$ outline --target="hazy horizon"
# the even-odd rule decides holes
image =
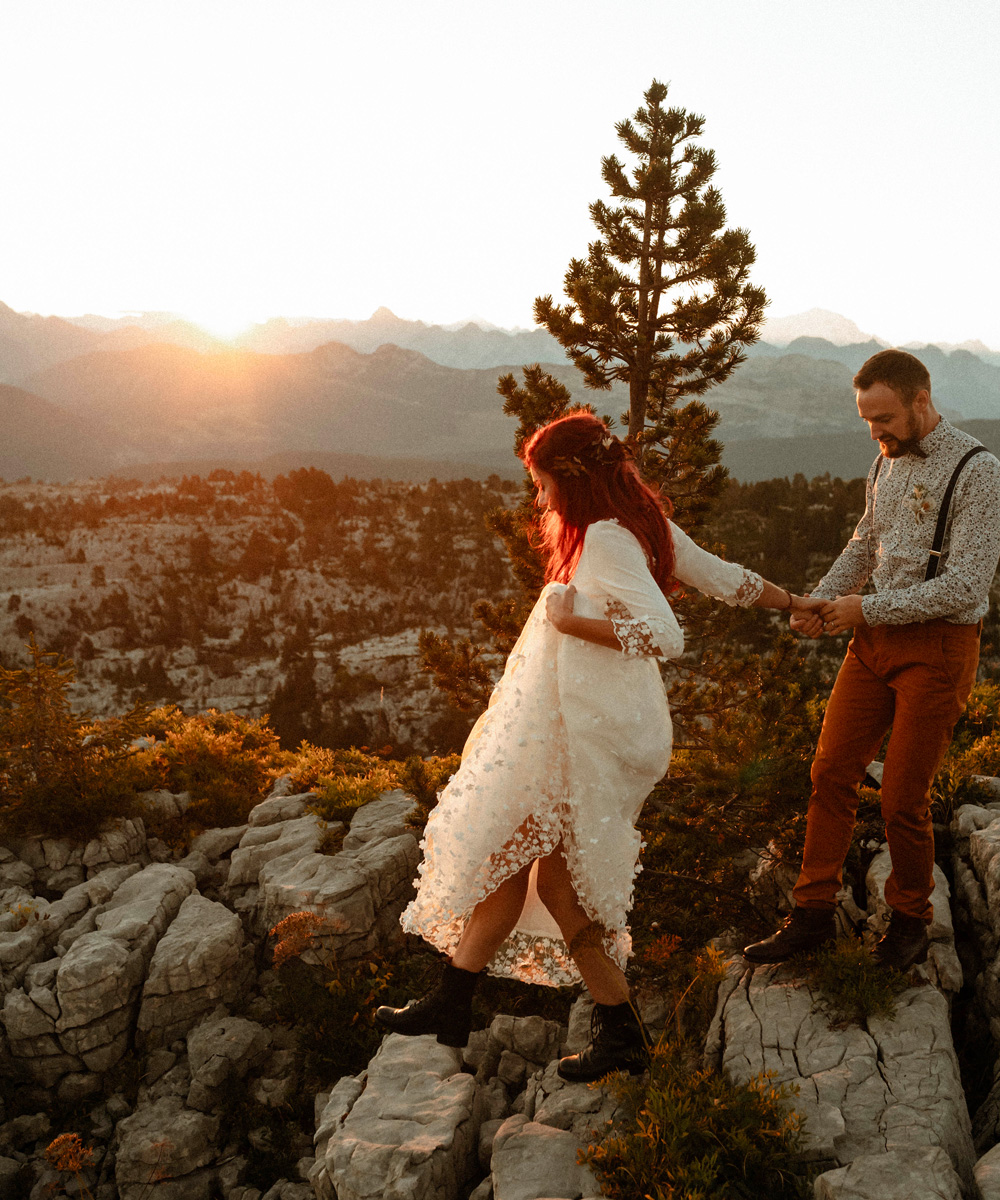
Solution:
[[[506,326],[478,313],[450,322],[436,322],[425,317],[400,314],[386,305],[379,305],[366,315],[356,316],[272,312],[255,318],[232,332],[219,331],[189,314],[179,311],[116,310],[100,312],[94,309],[79,313],[20,311],[22,316],[52,316],[75,323],[96,319],[126,324],[133,318],[138,325],[158,319],[157,323],[180,321],[190,324],[221,343],[234,344],[251,331],[272,321],[286,321],[293,324],[324,323],[364,323],[384,314],[400,321],[457,330],[471,324],[485,331],[492,330],[512,334],[545,331],[539,326]],[[991,353],[1000,353],[1000,342],[994,347],[972,336],[957,339],[933,338],[925,340],[913,337],[894,342],[884,336],[877,330],[863,331],[850,316],[814,306],[801,312],[766,316],[761,336],[762,341],[779,345],[800,336],[824,337],[838,345],[877,340],[889,345],[912,345],[966,346],[978,344]],[[786,335],[783,329],[794,324],[818,331]],[[843,336],[852,325],[857,335]],[[768,336],[769,325],[776,331],[773,337]]]

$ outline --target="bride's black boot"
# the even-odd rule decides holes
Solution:
[[[591,1020],[591,1041],[581,1053],[561,1058],[557,1070],[559,1076],[568,1082],[592,1082],[613,1071],[620,1070],[635,1075],[640,1074],[649,1066],[648,1036],[631,1003],[627,1001],[616,1005],[595,1004]]]
[[[379,1007],[375,1014],[376,1020],[390,1031],[406,1035],[436,1034],[438,1043],[455,1047],[463,1047],[467,1044],[471,1028],[471,1001],[481,973],[467,971],[448,963],[437,986],[423,998],[411,1002],[403,1008]]]

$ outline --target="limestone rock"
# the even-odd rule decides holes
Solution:
[[[495,1136],[491,1162],[491,1173],[494,1200],[538,1200],[550,1197],[595,1196],[600,1195],[600,1187],[590,1169],[576,1161],[582,1143],[574,1134],[531,1121],[522,1116],[513,1116],[506,1120]]]
[[[953,836],[958,840],[967,840],[973,832],[987,827],[997,818],[997,814],[990,809],[972,804],[961,805],[955,812],[951,824]]]
[[[32,1114],[25,1114],[14,1118],[0,1127],[0,1153],[7,1154],[13,1151],[22,1151],[48,1137],[51,1132],[51,1123],[47,1114],[43,1112]]]
[[[256,929],[262,933],[293,912],[307,909],[331,919],[335,929],[311,958],[323,962],[330,957],[347,958],[369,953],[383,937],[396,934],[398,915],[410,895],[419,857],[418,840],[412,832],[382,841],[370,841],[354,854],[345,852],[332,856],[310,853],[296,859],[284,858],[269,861],[260,872],[260,895]]]
[[[28,889],[35,879],[35,869],[30,865],[17,858],[7,851],[10,857],[5,860],[0,860],[0,892],[10,888]],[[4,903],[10,903],[6,899]]]
[[[0,1195],[6,1194],[8,1189],[13,1195],[14,1180],[23,1165],[17,1160],[0,1154]]]
[[[156,1181],[155,1196],[160,1197],[164,1183],[175,1184],[174,1196],[195,1199],[211,1194],[212,1172],[199,1172],[212,1161],[216,1153],[215,1141],[219,1130],[219,1119],[185,1108],[179,1097],[167,1097],[139,1109],[119,1123],[118,1134],[120,1139],[115,1164],[115,1177],[122,1200],[138,1200],[149,1191],[150,1182]]]
[[[922,1147],[861,1156],[847,1166],[823,1173],[814,1181],[814,1195],[817,1200],[937,1200],[961,1200],[963,1194],[960,1180],[946,1152],[938,1146]]]
[[[64,1075],[84,1071],[103,1073],[120,1060],[127,1048],[140,990],[154,945],[194,885],[193,875],[173,867],[154,865],[126,878],[100,908],[94,931],[78,936],[60,960],[54,976],[46,980],[36,1008],[57,1007],[52,1046],[35,1046],[33,1053],[24,1042],[18,1047],[22,1066],[40,1083],[39,1071],[46,1073],[43,1086],[54,1087],[56,1071]],[[105,895],[108,881],[92,880],[80,887],[95,886],[94,896]],[[57,903],[66,903],[70,894]]]
[[[764,1071],[774,1072],[775,1082],[797,1085],[799,1094],[789,1103],[805,1116],[806,1158],[846,1165],[865,1155],[940,1146],[950,1157],[962,1178],[971,1181],[974,1158],[969,1119],[950,1031],[948,1004],[942,993],[931,987],[911,988],[898,998],[895,1021],[869,1020],[867,1031],[855,1026],[832,1030],[823,1013],[822,998],[790,966],[750,969],[721,1006],[723,1066],[734,1079],[746,1081]]]
[[[355,851],[371,841],[383,841],[410,832],[406,819],[417,807],[413,798],[398,789],[384,794],[380,799],[359,808],[351,820],[350,828],[344,840],[343,849],[348,852]]]
[[[460,1051],[439,1044],[433,1037],[388,1036],[369,1065],[365,1087],[340,1124],[333,1128],[322,1155],[318,1154],[312,1178],[317,1197],[337,1196],[338,1200],[430,1200],[453,1195],[476,1173],[481,1108],[474,1078],[463,1072]]]
[[[248,816],[248,822],[251,827],[262,827],[299,818],[304,814],[308,803],[314,799],[312,792],[293,795],[277,795],[273,793],[270,797],[253,808]]]
[[[367,1081],[367,1072],[363,1072],[359,1077],[347,1076],[339,1080],[328,1096],[317,1114],[316,1131],[314,1138],[315,1162],[322,1166],[328,1141],[333,1132],[340,1128],[354,1104],[363,1091]],[[319,1173],[315,1165],[311,1172],[311,1177]]]
[[[558,1061],[553,1061],[544,1071],[530,1079],[525,1095],[523,1112],[527,1119],[559,1129],[573,1132],[580,1141],[591,1141],[596,1133],[601,1133],[616,1111],[617,1102],[614,1096],[597,1087],[582,1083],[568,1083],[558,1076]]]
[[[120,819],[113,822],[108,829],[87,843],[82,853],[82,865],[87,869],[88,877],[97,874],[110,864],[122,864],[132,861],[149,863],[144,823],[139,817],[132,820]]]
[[[565,1054],[577,1053],[583,1050],[589,1042],[591,1034],[591,1024],[594,1005],[586,990],[573,1004],[570,1010],[567,1035],[565,1043],[562,1048]]]
[[[934,915],[928,930],[930,945],[927,969],[933,982],[948,992],[954,994],[961,990],[963,982],[962,969],[954,947],[954,930],[951,912],[950,891],[947,879],[939,866],[934,864],[934,888],[930,899]],[[884,849],[873,858],[866,877],[868,897],[869,924],[880,933],[888,923],[889,909],[884,897],[884,887],[892,868],[888,849]]]
[[[306,1183],[286,1180],[278,1180],[263,1196],[260,1200],[315,1200],[315,1195],[312,1188]]]
[[[1000,1200],[1000,1144],[994,1146],[976,1162],[974,1170],[975,1181],[979,1189],[981,1200]]]
[[[232,852],[238,845],[249,827],[248,824],[234,827],[206,830],[191,841],[191,850],[202,853],[211,862],[215,862],[222,857]]]
[[[220,1019],[210,1019],[193,1030],[187,1039],[191,1077],[211,1087],[217,1087],[231,1079],[239,1080],[262,1061],[270,1045],[272,1035],[262,1025],[241,1017],[226,1016]]]
[[[252,962],[244,952],[244,932],[238,916],[223,905],[194,892],[185,898],[169,929],[156,946],[144,986],[138,1020],[138,1031],[143,1044],[151,1048],[162,1047],[183,1036],[220,1002],[230,1005],[241,994],[252,971]]]
[[[232,856],[228,884],[230,890],[246,887],[257,883],[261,870],[270,860],[287,858],[294,861],[316,850],[322,834],[321,823],[315,815],[307,815],[278,823],[271,821],[261,824],[251,823]],[[254,808],[251,817],[258,811]]]
[[[509,1051],[534,1064],[545,1064],[558,1054],[563,1031],[558,1022],[548,1021],[539,1016],[515,1017],[505,1014],[499,1014],[492,1020],[488,1037],[504,1051]]]

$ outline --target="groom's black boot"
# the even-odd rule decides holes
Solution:
[[[463,1047],[467,1044],[471,1028],[471,1001],[481,973],[467,971],[448,963],[437,986],[423,998],[411,1002],[403,1008],[379,1007],[375,1014],[376,1020],[390,1031],[406,1035],[435,1034],[439,1043],[455,1047]]]
[[[816,949],[836,937],[835,909],[831,908],[803,908],[795,907],[777,932],[763,940],[745,947],[743,953],[745,958],[754,963],[770,963],[781,962],[799,953]]]

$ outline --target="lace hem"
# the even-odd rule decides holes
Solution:
[[[600,912],[591,900],[585,876],[579,871],[579,858],[568,822],[565,805],[559,805],[546,819],[534,813],[522,824],[520,834],[483,864],[472,890],[444,883],[429,867],[426,858],[420,863],[418,893],[399,917],[404,932],[418,935],[447,956],[454,953],[473,909],[505,880],[535,860],[546,856],[562,843],[573,888],[588,917],[605,927],[604,947],[609,955],[624,971],[631,952],[631,935],[622,915],[630,910],[631,893],[612,921],[610,912]],[[501,945],[486,969],[489,974],[546,986],[564,986],[581,982],[581,977],[563,939],[515,930]],[[641,863],[635,862],[632,879],[642,870]],[[426,835],[421,849],[427,849]],[[460,890],[466,893],[460,902]]]
[[[764,580],[760,575],[741,566],[743,574],[742,581],[736,590],[732,599],[724,598],[726,604],[730,606],[751,607],[763,592]]]
[[[634,657],[668,657],[663,653],[659,639],[672,632],[664,622],[655,617],[634,618],[625,604],[617,599],[608,599],[605,608],[606,616],[610,619],[624,655]]]

